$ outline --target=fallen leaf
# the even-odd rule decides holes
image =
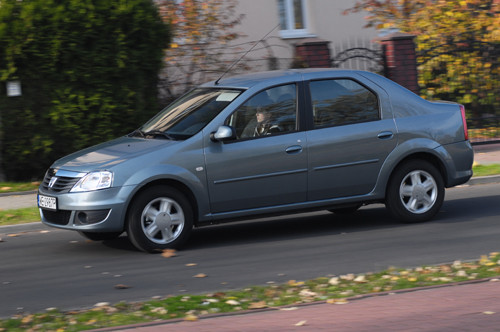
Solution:
[[[234,300],[229,300],[224,303],[235,306],[240,304],[238,301]]]
[[[152,308],[151,312],[156,313],[162,315],[164,315],[168,313],[168,309],[167,311],[166,309],[162,307],[158,307],[153,309]]]
[[[302,320],[304,321],[301,321],[295,324],[295,326],[302,326],[306,325],[307,321],[306,320]]]
[[[261,309],[266,308],[268,307],[265,301],[258,301],[260,302],[256,302],[250,303],[250,304],[248,308],[251,309]]]
[[[286,283],[290,286],[295,287],[304,285],[305,283],[301,281],[297,282],[296,280],[290,280]]]
[[[298,310],[298,307],[290,307],[286,308],[282,308],[278,310],[285,311],[291,311]]]
[[[366,283],[367,281],[365,276],[364,275],[361,275],[357,276],[354,280],[354,282],[359,283]]]
[[[6,236],[11,237],[17,237],[21,235],[17,234],[9,234]]]
[[[206,278],[207,276],[207,275],[203,273],[200,273],[192,277],[197,278]]]
[[[128,289],[132,287],[130,286],[129,286],[122,284],[118,284],[113,287],[116,289]]]
[[[192,314],[188,314],[190,315],[186,315],[184,318],[185,321],[197,321],[198,319],[198,317]]]
[[[337,277],[333,277],[329,280],[329,284],[335,286],[339,284],[339,278]]]
[[[317,295],[317,293],[313,292],[308,289],[304,289],[300,291],[299,296],[304,297],[316,297]]]
[[[496,313],[491,311],[490,311],[486,311],[482,313],[484,314],[491,315]]]
[[[345,298],[342,298],[338,299],[328,299],[326,302],[326,303],[331,304],[347,304],[348,302]]]
[[[166,258],[175,257],[176,255],[176,250],[174,249],[167,249],[163,250],[161,255]]]
[[[198,264],[194,263],[189,263],[184,266],[190,267],[195,266]]]
[[[108,306],[111,304],[108,302],[101,302],[97,303],[93,306],[96,307],[101,307]]]

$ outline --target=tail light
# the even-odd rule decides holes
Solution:
[[[460,105],[461,114],[462,118],[464,132],[465,138],[465,140],[469,140],[468,131],[466,119],[465,107],[462,105]]]

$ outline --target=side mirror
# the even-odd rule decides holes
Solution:
[[[220,126],[217,130],[216,132],[212,132],[210,135],[210,139],[215,142],[222,142],[236,139],[236,135],[234,130],[235,129],[229,126]]]

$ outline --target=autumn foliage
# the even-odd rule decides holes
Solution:
[[[444,99],[453,100],[465,104],[475,117],[488,113],[500,114],[500,1],[496,0],[369,0],[361,0],[345,13],[367,11],[367,27],[374,27],[378,29],[396,29],[403,32],[414,34],[418,58],[419,82],[423,96],[430,99]]]
[[[240,35],[234,29],[244,15],[236,14],[235,8],[237,4],[235,0],[186,0],[182,1],[166,0],[159,0],[157,3],[160,15],[165,22],[172,26],[174,38],[165,56],[165,67],[161,79],[160,92],[168,98],[174,97],[188,90],[193,86],[211,79],[220,74],[228,67],[228,62],[234,61],[234,57],[227,57],[225,62],[225,50],[229,43]]]

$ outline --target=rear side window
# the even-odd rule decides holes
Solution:
[[[362,85],[353,80],[347,79],[333,79],[329,80],[314,81],[310,82],[310,89],[313,109],[314,127],[319,128],[379,120],[380,116],[377,96],[371,91]]]

